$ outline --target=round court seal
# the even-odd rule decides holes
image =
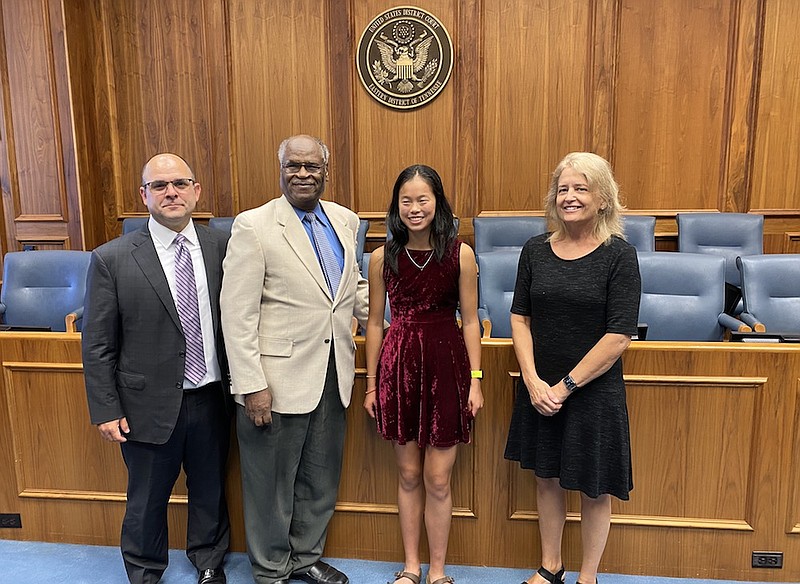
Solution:
[[[428,12],[415,7],[401,6],[387,10],[375,18],[365,29],[358,44],[356,60],[360,80],[370,95],[384,105],[397,109],[412,109],[424,105],[435,98],[447,84],[453,67],[453,48],[451,39],[446,29],[438,19]]]

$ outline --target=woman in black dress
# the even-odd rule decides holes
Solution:
[[[563,582],[564,571],[561,554],[561,540],[566,517],[566,490],[581,492],[582,563],[577,583],[594,584],[610,527],[611,495],[626,501],[632,488],[629,428],[621,356],[636,331],[641,286],[635,249],[623,240],[619,190],[608,162],[593,153],[570,153],[555,167],[544,207],[553,232],[529,239],[521,253],[511,314],[512,338],[521,373],[505,455],[535,473],[543,566],[527,580],[530,584]]]

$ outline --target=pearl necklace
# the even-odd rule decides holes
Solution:
[[[428,257],[422,265],[418,264],[411,255],[407,247],[404,247],[407,256],[414,266],[415,265],[419,270],[423,270],[428,264],[431,260],[434,252],[432,249]]]

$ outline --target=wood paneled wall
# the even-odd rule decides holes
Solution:
[[[319,135],[332,149],[329,197],[380,223],[397,173],[410,163],[425,162],[439,169],[466,237],[471,234],[471,218],[483,213],[540,211],[549,173],[566,151],[593,150],[612,160],[630,212],[657,215],[660,248],[674,247],[676,212],[692,209],[765,213],[765,249],[769,252],[800,251],[800,198],[795,187],[800,171],[800,50],[791,38],[800,21],[800,6],[792,0],[427,0],[416,4],[440,18],[453,39],[456,60],[451,80],[436,100],[415,111],[395,111],[375,102],[359,83],[353,59],[360,34],[374,17],[398,3],[390,0],[126,0],[1,0],[0,77],[3,83],[0,155],[6,252],[31,243],[42,247],[91,248],[117,235],[121,218],[146,213],[137,192],[141,166],[155,151],[174,150],[190,160],[203,187],[198,216],[231,215],[279,195],[276,150],[280,140],[299,131]]]
[[[0,251],[14,251],[30,244],[39,248],[91,249],[120,233],[120,219],[146,213],[137,192],[143,162],[157,151],[175,151],[190,161],[203,188],[198,217],[231,215],[279,195],[276,149],[283,137],[302,132],[319,135],[332,149],[328,196],[379,223],[399,170],[418,161],[438,168],[466,237],[471,234],[471,218],[483,214],[539,212],[551,168],[570,150],[593,150],[611,159],[631,213],[658,215],[659,247],[674,247],[676,213],[690,209],[764,213],[766,252],[800,252],[800,44],[794,41],[800,22],[800,2],[783,0],[419,0],[414,3],[437,16],[448,30],[455,46],[455,65],[449,84],[435,101],[415,111],[394,111],[373,100],[358,81],[354,63],[356,43],[367,24],[380,13],[405,1],[375,0],[0,0]],[[673,436],[675,428],[657,413],[678,407],[685,424],[700,426],[699,410],[714,410],[724,426],[738,428],[718,449],[710,442],[701,444],[718,462],[706,472],[686,454],[697,493],[714,477],[699,511],[678,482],[663,501],[642,480],[636,490],[643,495],[619,513],[658,517],[666,531],[686,528],[665,548],[664,537],[645,538],[636,518],[620,516],[615,536],[646,562],[658,556],[665,573],[736,577],[753,575],[741,563],[750,543],[745,523],[757,531],[770,510],[760,475],[773,477],[800,460],[785,443],[792,435],[785,420],[780,461],[757,457],[761,444],[771,444],[766,428],[752,424],[784,415],[753,381],[740,387],[688,379],[706,389],[694,404],[677,382],[670,390],[643,376],[631,393],[635,433]],[[386,477],[361,482],[371,467],[351,468],[343,483],[344,502],[334,528],[342,533],[371,511],[367,544],[374,547],[374,530],[396,529],[391,509],[381,506],[392,486]],[[23,383],[25,392],[7,397],[10,410],[30,411],[48,375],[76,384],[75,346],[69,345],[69,365],[57,369],[6,364],[6,383]],[[520,489],[511,499],[517,516],[491,525],[491,534],[514,532],[512,541],[529,540],[524,561],[502,555],[514,546],[498,547],[504,538],[491,538],[500,563],[528,563],[534,552],[533,499]],[[780,482],[778,511],[787,523],[757,543],[797,546],[799,482]],[[472,484],[460,482],[455,495],[459,511],[453,549],[467,545],[472,536]],[[87,534],[96,523],[111,525],[95,542],[115,537],[121,506],[106,499],[85,516]],[[43,516],[83,517],[81,501],[43,503],[33,524],[46,523]],[[32,489],[54,481],[81,492],[82,486],[39,474],[22,459],[18,469]],[[648,481],[661,471],[686,472],[673,461],[642,461],[639,467]],[[609,554],[605,565],[621,571],[642,571],[628,556]],[[719,375],[750,370],[739,362],[711,359]],[[633,366],[650,373],[665,363],[633,352]],[[73,427],[54,425],[46,434],[81,441],[91,432],[86,419],[86,436],[72,436]],[[485,473],[468,454],[459,463],[460,474]],[[35,431],[24,416],[18,420],[21,438],[32,442]],[[513,366],[509,350],[496,357],[498,372]],[[379,459],[384,445],[370,440],[365,456]],[[332,549],[346,549],[353,539],[333,534]],[[499,462],[502,481],[523,481]],[[78,410],[77,395],[64,395],[61,406]],[[113,484],[98,483],[103,490],[120,492],[119,476]],[[0,445],[4,459],[12,459],[9,442]],[[716,559],[712,567],[702,555],[710,547]],[[736,566],[726,555],[732,545],[737,549]],[[488,453],[500,443],[475,445]],[[745,465],[736,452],[752,453]],[[567,540],[578,541],[572,523]],[[63,362],[53,354],[41,362]],[[81,500],[97,498],[89,488]]]

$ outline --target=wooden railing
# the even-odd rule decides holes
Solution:
[[[624,356],[631,427],[635,487],[628,502],[614,501],[611,534],[601,570],[619,573],[777,581],[800,581],[800,500],[800,346],[634,342]],[[102,441],[88,419],[80,358],[80,337],[76,334],[0,332],[0,513],[21,513],[22,529],[2,529],[1,538],[117,545],[123,512],[126,475],[118,447]],[[483,339],[483,355],[485,407],[476,421],[472,444],[461,447],[453,479],[454,516],[448,560],[453,563],[536,568],[540,560],[534,477],[502,458],[517,376],[517,363],[509,340]],[[357,339],[359,367],[348,422],[345,460],[337,507],[327,543],[326,556],[400,561],[402,549],[396,511],[396,473],[391,445],[381,440],[360,404],[364,393],[363,339]],[[244,550],[238,453],[233,439],[228,487],[235,550]],[[580,560],[579,500],[570,495],[563,556],[568,569],[576,569]],[[180,480],[170,507],[170,547],[185,545],[185,485]],[[750,564],[752,551],[783,551],[783,570],[753,569]]]

